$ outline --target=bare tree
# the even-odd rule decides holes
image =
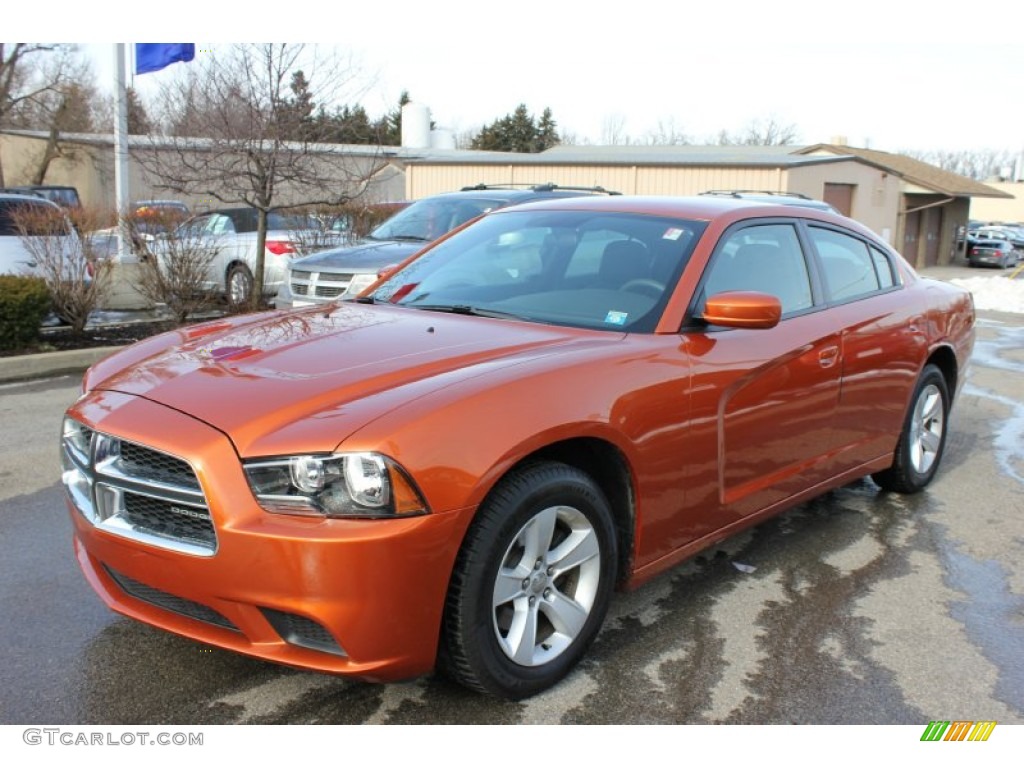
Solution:
[[[659,118],[656,128],[648,132],[646,139],[646,143],[650,145],[663,146],[675,146],[688,145],[692,144],[690,137],[683,131],[682,127],[676,124],[675,117]]]
[[[632,143],[630,138],[625,130],[626,118],[623,114],[619,113],[606,115],[602,122],[601,137],[601,143],[608,146],[619,145],[628,145]]]
[[[903,149],[899,153],[928,163],[938,167],[976,180],[983,181],[994,178],[1005,178],[1012,181],[1017,169],[1018,154],[1009,150],[943,150],[927,151],[909,150]]]
[[[13,217],[23,245],[35,264],[36,273],[44,280],[50,293],[53,311],[63,320],[70,324],[74,335],[82,334],[91,312],[100,307],[111,287],[111,263],[99,257],[91,235],[110,224],[111,213],[85,208],[76,208],[65,212],[52,206],[27,205],[15,211]]]
[[[53,93],[66,81],[69,69],[74,62],[75,46],[53,44],[31,43],[0,43],[0,127],[13,127],[23,123],[26,117],[37,111],[42,103],[52,100]],[[6,185],[2,164],[0,164],[0,188]],[[51,63],[46,64],[46,54],[53,54]]]
[[[139,263],[134,286],[139,293],[151,302],[165,305],[174,317],[176,324],[181,325],[192,315],[212,308],[219,298],[209,283],[211,266],[218,254],[217,250],[209,247],[199,231],[188,226],[181,226],[181,217],[173,211],[151,209],[125,217],[134,247],[139,254]]]
[[[799,132],[795,125],[782,123],[776,117],[772,116],[763,120],[759,119],[751,120],[742,131],[732,134],[725,130],[720,131],[714,143],[721,145],[771,146],[783,146],[795,144],[799,139]]]
[[[302,205],[340,205],[361,195],[384,164],[374,147],[357,156],[336,146],[324,146],[317,123],[308,118],[315,105],[305,93],[294,92],[294,83],[300,81],[323,103],[337,103],[339,92],[355,80],[351,68],[335,57],[319,58],[315,47],[287,44],[245,44],[216,49],[189,65],[183,78],[162,89],[158,101],[167,135],[151,136],[147,146],[134,156],[158,188],[253,208],[258,214],[255,274],[250,306],[255,307],[262,298],[268,213]]]

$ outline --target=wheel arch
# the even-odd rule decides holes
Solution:
[[[227,280],[232,270],[237,266],[243,266],[251,275],[253,271],[251,267],[243,257],[235,256],[228,261],[225,267],[223,275],[226,286],[227,284]]]
[[[950,398],[956,393],[959,375],[959,368],[955,353],[949,345],[942,345],[933,350],[929,355],[924,365],[934,364],[941,372],[945,380]]]

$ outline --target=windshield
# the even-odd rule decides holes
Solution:
[[[371,232],[369,238],[375,240],[412,240],[430,242],[460,225],[480,215],[503,205],[503,200],[476,198],[457,198],[429,198],[417,202],[390,218]]]
[[[535,322],[619,331],[652,332],[705,223],[634,214],[574,211],[503,211],[486,218],[429,251],[383,283],[367,300],[426,310],[515,318]]]

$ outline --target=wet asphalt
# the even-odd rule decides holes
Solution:
[[[869,479],[832,492],[729,540],[632,593],[616,595],[603,630],[582,665],[555,689],[525,702],[509,703],[471,694],[434,675],[403,684],[377,685],[290,670],[169,635],[109,612],[87,586],[71,553],[71,527],[60,487],[57,437],[62,410],[77,396],[77,377],[0,386],[0,508],[0,724],[455,723],[706,723],[925,724],[932,720],[986,720],[1024,724],[1024,415],[1024,316],[982,312],[970,378],[953,412],[943,466],[928,491],[909,497],[881,493]]]

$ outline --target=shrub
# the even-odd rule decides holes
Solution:
[[[53,311],[63,320],[70,324],[74,335],[81,335],[91,312],[99,307],[109,291],[112,262],[98,257],[94,250],[91,233],[98,229],[97,224],[109,221],[109,213],[80,208],[63,211],[54,207],[26,206],[14,212],[13,218],[20,232],[22,243],[36,265],[36,272],[44,280],[49,291]]]
[[[188,226],[179,226],[182,217],[177,211],[155,209],[141,216],[137,213],[125,219],[134,250],[139,254],[139,265],[134,286],[139,293],[151,302],[165,305],[174,317],[176,324],[181,325],[191,316],[208,310],[217,304],[218,296],[211,278],[213,264],[220,251],[204,239],[202,232]]]
[[[40,278],[9,275],[0,275],[0,348],[5,350],[18,349],[28,346],[39,338],[41,324],[50,308],[50,297],[44,280]]]

